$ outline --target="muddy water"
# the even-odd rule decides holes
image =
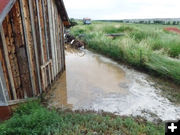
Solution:
[[[160,93],[160,87],[155,87],[154,85],[155,83],[151,77],[143,73],[130,69],[123,65],[118,64],[110,59],[95,53],[91,52],[87,50],[75,50],[70,48],[66,50],[66,70],[61,77],[57,82],[53,88],[49,102],[49,105],[59,108],[70,108],[73,110],[82,110],[101,111],[110,112],[119,115],[131,115],[136,116],[138,115],[146,118],[150,120],[158,119],[165,120],[171,120],[180,119],[180,105],[176,105],[170,102],[167,98],[163,97]]]

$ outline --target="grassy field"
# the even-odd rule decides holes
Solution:
[[[172,27],[169,25],[164,25],[142,24],[128,24],[118,23],[96,22],[91,25],[84,25],[80,24],[72,28],[71,29],[71,34],[80,39],[84,41],[87,45],[87,47],[101,53],[114,59],[118,61],[122,61],[132,66],[152,72],[163,77],[173,79],[175,82],[180,84],[180,34],[165,31],[164,28],[167,27]],[[112,33],[122,33],[123,36],[113,38],[105,35]],[[179,24],[177,27],[180,28]]]
[[[116,116],[108,114],[83,113],[77,112],[73,112],[49,110],[43,106],[37,101],[30,102],[22,105],[14,112],[12,119],[0,124],[0,135],[81,135],[79,134],[86,135],[84,134],[91,135],[104,135],[102,134],[109,135],[119,135],[123,134],[128,135],[164,135],[165,130],[164,129],[164,123],[155,124],[151,123],[139,118],[123,117]]]

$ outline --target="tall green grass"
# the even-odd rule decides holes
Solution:
[[[148,66],[147,67],[155,71],[156,71],[166,77],[168,77],[172,78],[176,81],[179,82],[180,78],[180,61],[178,60],[174,60],[176,59],[169,58],[165,56],[162,56],[155,54],[149,56],[149,61],[148,61],[144,64]]]
[[[81,34],[85,36],[80,38],[87,43],[87,47],[95,50],[116,60],[120,60],[125,62],[129,64],[140,68],[149,69],[156,72],[160,75],[175,80],[175,82],[180,83],[180,35],[172,33],[166,33],[162,28],[166,26],[148,25],[127,24],[115,23],[97,23],[88,26],[84,25],[81,25],[71,28],[71,34],[77,37]],[[109,33],[121,33],[124,32],[124,36],[119,37],[115,38],[107,37],[106,34]]]
[[[104,27],[102,31],[106,33],[114,33],[127,32],[133,31],[133,28],[128,26],[123,25],[121,26],[120,26],[116,25],[118,26],[109,25],[108,27]]]
[[[88,135],[95,134],[121,134],[136,135],[141,134],[152,135],[156,134],[157,135],[164,135],[165,130],[164,129],[164,123],[154,124],[141,119],[137,119],[129,117],[121,117],[108,114],[82,113],[75,112],[55,111],[49,110],[41,105],[39,102],[35,102],[30,102],[22,105],[16,110],[13,116],[10,120],[6,121],[0,125],[0,135],[71,135],[90,134]]]

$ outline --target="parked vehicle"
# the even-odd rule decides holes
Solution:
[[[91,24],[91,19],[89,18],[83,18],[83,23],[88,25]]]

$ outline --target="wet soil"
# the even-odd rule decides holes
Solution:
[[[179,86],[173,87],[170,85],[163,85],[163,82],[155,79],[144,73],[128,68],[124,65],[119,64],[108,58],[85,49],[80,50],[74,49],[68,47],[66,50],[66,70],[61,77],[55,84],[52,89],[52,90],[48,95],[48,103],[50,107],[70,109],[75,110],[100,111],[109,112],[118,115],[125,115],[140,116],[145,118],[149,120],[160,119],[164,121],[167,120],[173,120],[180,119],[180,104],[174,103],[165,96],[162,92],[165,89],[173,89],[177,92],[180,88]]]

